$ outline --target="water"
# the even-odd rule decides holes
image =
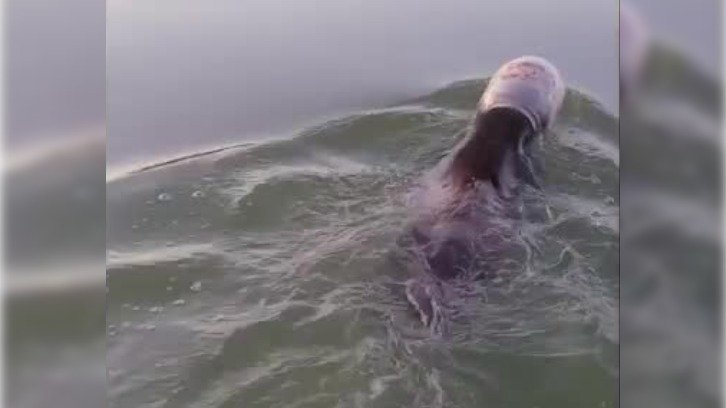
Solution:
[[[610,0],[559,0],[556,5],[538,0],[487,2],[475,0],[430,1],[410,0],[385,1],[331,0],[299,1],[237,0],[109,0],[108,5],[108,159],[111,173],[169,158],[236,143],[290,133],[328,118],[389,105],[401,100],[432,92],[445,84],[465,78],[480,78],[491,74],[505,61],[527,54],[541,55],[556,64],[567,84],[597,96],[613,113],[618,111],[618,3]]]
[[[525,195],[525,216],[517,229],[517,241],[524,251],[506,255],[511,279],[470,285],[473,296],[462,301],[461,312],[445,335],[434,335],[422,326],[405,298],[403,284],[412,272],[401,266],[399,240],[412,216],[406,200],[418,181],[452,148],[467,129],[485,80],[459,81],[426,95],[339,116],[274,139],[246,141],[116,178],[108,183],[107,360],[111,407],[267,407],[392,406],[611,407],[617,405],[618,357],[618,121],[603,105],[577,90],[569,89],[560,117],[541,145],[545,169],[542,192]]]
[[[340,406],[615,406],[617,399],[618,178],[617,101],[617,4],[610,1],[561,1],[555,9],[546,1],[503,2],[337,1],[298,2],[173,0],[133,1],[108,1],[108,220],[107,314],[109,397],[113,407]],[[452,148],[467,129],[486,77],[504,61],[525,54],[539,54],[554,62],[571,88],[557,126],[543,139],[544,192],[525,195],[527,214],[517,227],[519,253],[501,255],[513,278],[485,285],[474,283],[447,335],[437,336],[422,326],[405,298],[403,284],[412,274],[401,264],[399,241],[413,215],[407,200],[419,181]]]

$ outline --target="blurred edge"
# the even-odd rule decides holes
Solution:
[[[721,38],[715,38],[721,31],[722,2],[715,0],[701,0],[692,2],[633,0],[621,2],[620,45],[621,65],[621,293],[621,407],[716,407],[722,404],[722,377],[721,372],[722,288],[722,125]]]
[[[4,363],[4,405],[11,407],[96,407],[106,405],[105,357],[105,2],[101,0],[8,0],[2,3],[3,67],[3,225]]]

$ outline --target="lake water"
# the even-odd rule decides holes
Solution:
[[[441,407],[615,407],[618,400],[618,267],[619,147],[617,111],[617,3],[611,1],[509,2],[331,1],[310,2],[228,1],[114,1],[109,2],[108,152],[110,180],[107,185],[107,359],[111,407],[388,407],[392,406]],[[560,68],[569,90],[555,127],[542,137],[543,189],[525,197],[527,205],[517,236],[526,256],[507,255],[512,277],[501,282],[472,284],[473,296],[445,335],[434,335],[421,324],[404,297],[403,285],[410,272],[399,266],[397,241],[411,218],[406,198],[414,186],[453,146],[469,126],[486,78],[505,60],[524,54],[541,54]]]

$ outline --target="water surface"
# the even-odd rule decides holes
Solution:
[[[617,401],[618,186],[617,121],[601,104],[570,89],[558,125],[542,139],[546,171],[543,191],[527,197],[526,216],[518,231],[525,256],[510,256],[511,280],[472,284],[472,293],[446,335],[438,337],[422,326],[404,296],[403,284],[412,272],[400,267],[397,242],[410,218],[405,198],[423,174],[443,157],[467,129],[485,81],[473,80],[455,83],[423,97],[386,108],[363,111],[303,129],[287,139],[246,144],[138,172],[109,183],[108,300],[108,364],[111,402],[116,407],[247,406],[272,407],[383,406],[537,406],[544,407],[615,406]]]
[[[567,84],[595,95],[612,111],[616,113],[618,93],[617,2],[611,0],[546,2],[534,0],[491,2],[457,0],[445,2],[406,0],[392,1],[323,0],[319,1],[149,0],[112,0],[108,2],[108,151],[111,168],[122,168],[238,142],[289,133],[331,117],[392,103],[427,93],[455,80],[486,77],[505,61],[527,53],[548,57],[562,72]]]

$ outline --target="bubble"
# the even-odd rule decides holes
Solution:
[[[172,198],[171,194],[167,193],[162,193],[157,196],[157,200],[161,202],[170,201],[172,200]]]
[[[200,292],[202,288],[202,282],[200,281],[196,281],[190,286],[190,290],[191,290],[195,292]]]
[[[205,196],[204,192],[197,190],[192,193],[192,197],[195,198],[201,198]]]

